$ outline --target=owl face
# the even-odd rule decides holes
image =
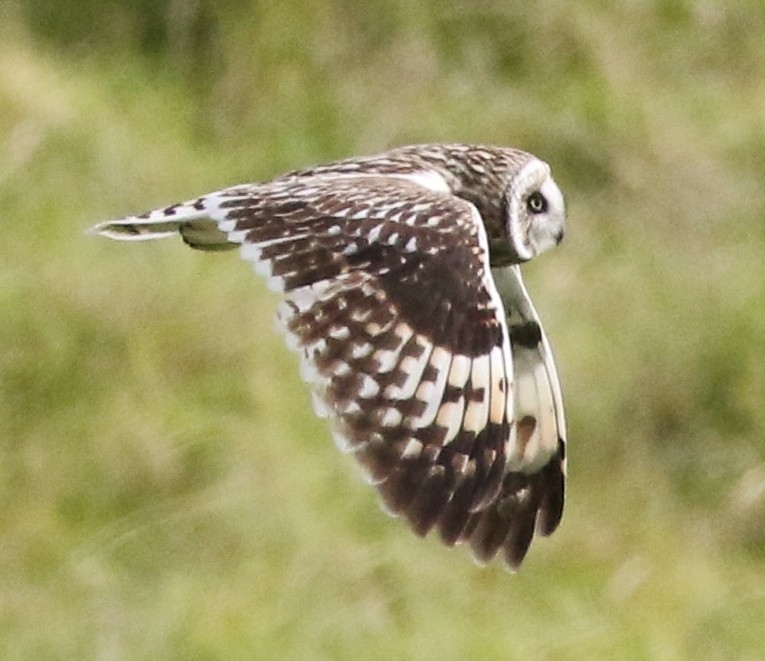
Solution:
[[[565,205],[562,193],[553,179],[548,165],[540,160],[533,158],[524,164],[510,181],[506,194],[506,208],[508,214],[506,224],[507,235],[516,254],[521,261],[526,261],[555,246],[563,239],[565,228]]]

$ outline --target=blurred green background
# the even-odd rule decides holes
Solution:
[[[519,2],[488,0],[265,2],[194,0],[1,0],[0,20],[0,659],[762,659],[765,655],[765,8],[759,0]],[[383,514],[350,460],[336,452],[324,423],[315,420],[293,356],[271,329],[276,300],[236,256],[196,254],[177,241],[123,246],[84,235],[92,223],[311,164],[418,141],[486,142],[524,147],[549,161],[569,200],[570,224],[566,243],[526,268],[528,283],[556,350],[570,419],[570,478],[565,519],[553,538],[537,540],[519,574],[475,566],[464,549],[446,549]]]

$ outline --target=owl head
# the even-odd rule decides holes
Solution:
[[[533,157],[521,166],[511,179],[505,193],[505,207],[507,211],[506,226],[507,235],[514,251],[520,261],[527,261],[560,243],[565,233],[565,205],[562,193],[553,179],[548,164]]]

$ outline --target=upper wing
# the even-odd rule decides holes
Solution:
[[[317,412],[331,417],[337,442],[356,456],[392,513],[404,516],[420,535],[436,527],[446,543],[484,537],[487,526],[503,539],[490,555],[477,543],[472,544],[477,558],[487,561],[500,546],[528,548],[526,528],[513,529],[514,509],[506,503],[525,489],[515,476],[532,473],[548,463],[546,448],[529,445],[525,428],[515,424],[514,364],[505,313],[489,267],[485,229],[476,208],[465,200],[396,177],[357,175],[284,179],[261,185],[236,187],[139,217],[101,224],[95,230],[113,238],[149,238],[179,231],[190,245],[210,249],[241,245],[241,253],[286,296],[278,315],[302,358],[302,372],[314,389]],[[507,551],[506,557],[513,567],[522,559]]]

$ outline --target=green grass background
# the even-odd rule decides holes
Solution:
[[[550,1],[527,3],[492,0],[265,2],[194,0],[2,0],[0,12],[0,659],[762,659],[765,651],[765,6],[756,0]],[[416,141],[474,141],[521,146],[549,160],[570,204],[569,233],[562,247],[526,267],[528,282],[557,353],[570,421],[570,481],[563,525],[551,539],[537,540],[519,574],[474,566],[464,549],[447,549],[383,515],[349,459],[335,451],[325,425],[314,419],[295,361],[271,327],[276,299],[235,255],[200,255],[175,240],[128,247],[84,235],[91,223],[326,160]]]

